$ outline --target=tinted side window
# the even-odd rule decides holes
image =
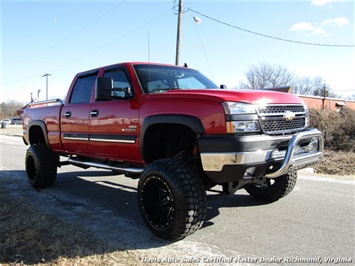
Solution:
[[[93,88],[97,77],[97,74],[93,74],[95,75],[91,75],[80,77],[78,78],[76,82],[71,96],[70,103],[88,103],[90,102],[91,94]]]
[[[123,69],[115,69],[113,70],[109,70],[104,73],[104,77],[108,77],[112,79],[114,88],[130,88],[131,86],[126,74]],[[124,92],[122,91],[113,91],[113,96],[119,96],[123,97],[124,96]]]

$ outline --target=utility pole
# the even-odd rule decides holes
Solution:
[[[178,16],[177,33],[176,50],[176,54],[175,65],[179,65],[180,49],[180,43],[181,33],[181,29],[183,14],[183,0],[179,0],[178,12]]]
[[[41,77],[46,77],[46,100],[48,100],[48,76],[51,76],[51,74],[47,74],[49,73],[45,74]]]
[[[326,94],[326,86],[324,83],[323,88],[323,104],[322,109],[325,110],[325,106]]]

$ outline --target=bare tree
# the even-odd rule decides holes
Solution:
[[[298,77],[295,82],[294,85],[294,92],[301,95],[316,95],[320,93],[323,88],[325,81],[319,76],[313,77],[308,76],[304,77]]]
[[[0,105],[0,119],[10,118],[15,117],[17,117],[17,110],[24,106],[24,104],[16,101],[15,100],[11,100],[11,101],[4,103],[6,102],[2,102]]]
[[[342,96],[340,95],[335,94],[331,88],[326,86],[324,83],[323,86],[318,88],[314,90],[312,95],[315,96],[325,97],[338,98],[342,98]]]
[[[332,89],[329,85],[326,85],[326,81],[321,77],[320,76],[312,77],[309,76],[305,77],[298,77],[295,83],[294,88],[295,86],[294,92],[301,95],[319,96],[322,97],[337,97],[341,98],[342,96],[335,94]]]
[[[293,81],[295,77],[293,73],[284,66],[280,65],[272,65],[265,62],[261,62],[258,66],[252,65],[249,69],[245,74],[246,82],[240,82],[240,88],[245,89],[257,89],[275,87],[289,86],[293,85]]]

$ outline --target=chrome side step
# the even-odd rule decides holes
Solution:
[[[116,171],[121,173],[124,174],[136,174],[134,175],[140,174],[142,173],[144,169],[142,168],[126,168],[111,166],[104,164],[86,161],[82,161],[77,159],[71,158],[70,158],[66,161],[70,164],[81,167],[85,168],[92,167],[103,169]]]

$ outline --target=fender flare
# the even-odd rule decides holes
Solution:
[[[31,128],[34,128],[32,127],[37,126],[41,128],[43,135],[46,146],[50,148],[50,144],[48,138],[48,131],[45,122],[40,120],[34,120],[30,122],[29,121],[28,128],[28,136],[30,144],[32,144],[30,137],[31,135]]]
[[[182,125],[187,127],[191,129],[194,133],[199,134],[204,134],[205,130],[200,119],[196,117],[187,115],[182,115],[169,114],[165,115],[156,115],[150,116],[145,118],[142,124],[140,138],[141,139],[140,144],[140,153],[144,161],[144,140],[147,129],[151,126],[157,124],[169,124]]]

